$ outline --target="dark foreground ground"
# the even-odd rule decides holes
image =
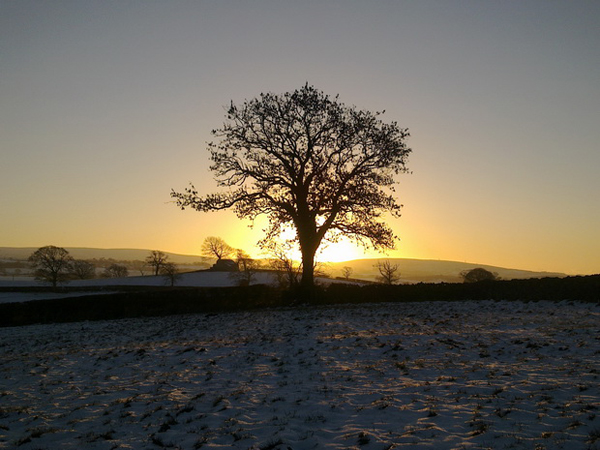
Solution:
[[[48,324],[0,328],[0,449],[37,450],[183,449],[286,450],[332,449],[339,450],[491,450],[599,450],[600,442],[600,306],[590,301],[462,301],[375,303],[267,308],[250,311],[193,314],[114,320]]]

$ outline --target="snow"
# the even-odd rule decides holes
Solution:
[[[86,280],[75,280],[61,284],[61,286],[76,287],[116,286],[164,286],[171,283],[165,276],[131,276],[122,278],[98,278]],[[208,286],[217,287],[230,286],[235,284],[235,276],[230,272],[197,271],[193,272],[181,273],[177,279],[176,286]],[[0,281],[0,286],[17,287],[42,286],[48,286],[48,283],[38,282],[31,278],[17,281],[13,281],[5,279]],[[272,272],[260,272],[255,274],[253,284],[267,283],[271,283],[275,280]]]
[[[165,286],[170,285],[170,281],[164,276],[135,276],[120,278],[100,278],[88,280],[76,280],[60,285],[72,288],[82,288],[82,291],[65,293],[43,292],[24,292],[14,291],[0,292],[0,303],[18,302],[36,300],[54,299],[86,295],[95,295],[119,292],[119,287],[146,286]],[[219,272],[201,271],[197,272],[182,273],[175,283],[175,287],[221,287],[234,286],[237,280],[228,272]],[[31,278],[24,280],[0,280],[0,287],[13,288],[19,288],[49,286],[48,283],[38,282]],[[262,272],[255,275],[252,284],[275,284],[274,273]],[[110,290],[90,291],[84,289],[100,287]]]
[[[150,286],[170,286],[170,281],[164,276],[134,276],[121,278],[100,278],[88,280],[75,280],[61,285],[71,288],[82,288],[82,290],[65,293],[45,292],[0,291],[0,303],[6,303],[74,297],[85,295],[94,295],[107,294],[119,292],[119,287]],[[195,272],[181,273],[175,283],[175,287],[224,287],[235,286],[237,282],[236,273],[225,272],[199,271]],[[31,278],[17,281],[7,280],[0,280],[0,287],[15,288],[38,287],[42,286],[49,287],[48,283],[39,282]],[[275,274],[271,272],[259,272],[254,275],[251,285],[261,284],[274,285],[277,283]],[[344,283],[344,281],[317,277],[316,282],[321,284],[338,283]],[[103,291],[84,289],[102,287]]]
[[[277,309],[248,312],[44,325],[0,329],[0,448],[39,449],[157,449],[161,448],[290,449],[592,449],[600,449],[600,306],[591,303],[543,302],[530,303],[480,301],[476,302],[433,302]]]

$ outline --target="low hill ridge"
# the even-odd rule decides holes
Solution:
[[[76,259],[110,259],[126,261],[143,260],[150,254],[151,250],[145,249],[106,249],[79,247],[63,247]],[[37,247],[0,247],[0,259],[13,259],[24,260],[28,258],[32,253],[38,249]],[[176,263],[183,264],[191,264],[206,259],[198,255],[186,255],[167,252],[162,252],[169,256],[169,260]]]
[[[360,259],[342,262],[324,264],[325,272],[334,277],[341,277],[342,269],[347,266],[353,269],[351,279],[375,280],[378,274],[376,266],[377,261],[389,260],[393,264],[398,264],[400,275],[400,282],[410,283],[421,282],[454,282],[461,281],[460,272],[480,267],[495,273],[503,279],[517,279],[551,277],[563,277],[567,274],[555,272],[540,272],[500,267],[491,265],[442,260],[434,260],[403,258],[383,258],[376,258]],[[150,250],[144,249],[108,249],[69,247],[64,247],[76,259],[110,259],[126,261],[143,260],[149,255]],[[25,260],[38,248],[30,247],[0,247],[0,259],[10,259]],[[199,255],[187,255],[165,252],[169,256],[169,260],[178,264],[193,264],[208,260],[204,257]]]
[[[566,274],[558,272],[542,272],[508,268],[483,264],[442,260],[434,260],[403,258],[381,258],[360,259],[338,263],[331,263],[327,265],[334,270],[337,277],[344,266],[353,268],[352,278],[363,279],[374,279],[379,275],[376,266],[378,261],[388,260],[393,264],[397,264],[400,275],[400,282],[453,282],[461,281],[460,272],[477,268],[483,268],[498,275],[502,280],[552,277],[565,277]]]

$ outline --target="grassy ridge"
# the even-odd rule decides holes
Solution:
[[[268,286],[258,285],[247,287],[208,288],[156,288],[101,295],[85,295],[59,299],[0,304],[0,326],[17,326],[41,323],[73,322],[88,320],[108,320],[126,318],[229,311],[293,305],[302,299],[298,292],[281,290]],[[600,303],[600,275],[574,277],[482,282],[469,284],[457,283],[402,285],[389,286],[381,285],[358,286],[333,284],[326,288],[320,288],[312,300],[316,304],[331,304],[381,302],[450,301],[473,300],[521,300],[525,301],[548,300],[570,300],[596,302]]]

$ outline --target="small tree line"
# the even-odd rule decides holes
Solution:
[[[96,278],[98,274],[96,265],[89,261],[75,259],[65,248],[50,245],[39,248],[29,256],[28,261],[36,280],[50,283],[55,289],[59,284],[74,280],[83,280]],[[156,275],[164,275],[173,285],[178,276],[178,267],[168,260],[168,255],[160,251],[151,251],[150,254],[142,264],[151,268]],[[112,262],[98,275],[103,278],[121,278],[129,276],[129,270],[126,264]],[[141,267],[138,263],[135,267],[143,274]]]
[[[97,267],[91,261],[74,259],[65,248],[49,245],[38,249],[29,256],[28,261],[36,280],[50,283],[55,289],[59,284],[74,280],[83,280],[97,278]],[[206,238],[202,247],[202,254],[208,257],[216,257],[218,261],[235,254],[235,259],[238,269],[235,276],[242,285],[249,285],[253,281],[255,272],[261,267],[259,261],[252,259],[247,253],[240,249],[235,249],[220,238],[214,237]],[[152,250],[143,262],[139,261],[134,261],[136,269],[143,275],[143,268],[149,268],[154,276],[163,276],[171,286],[175,285],[181,274],[177,265],[169,260],[169,255],[159,250]],[[129,276],[128,266],[122,263],[112,262],[100,273],[100,277],[109,278],[120,278]]]
[[[231,276],[238,285],[251,285],[255,280],[256,274],[263,269],[273,271],[276,276],[278,285],[283,288],[293,288],[300,285],[303,264],[294,260],[291,256],[293,252],[290,243],[271,245],[271,257],[264,262],[250,257],[245,251],[231,247],[222,238],[210,236],[205,239],[202,246],[203,256],[216,258],[217,263],[232,257]],[[82,280],[95,278],[97,274],[96,266],[87,260],[75,260],[64,248],[53,246],[44,246],[32,253],[28,261],[37,280],[50,283],[54,287],[71,280]],[[175,285],[181,274],[177,265],[170,261],[167,253],[153,249],[143,262],[144,266],[150,268],[155,276],[162,275],[171,286]],[[399,283],[400,278],[399,265],[388,260],[380,261],[374,266],[378,271],[377,282],[390,285]],[[476,268],[460,272],[465,283],[499,280],[498,274],[482,268]],[[129,271],[126,265],[114,262],[105,267],[99,276],[107,278],[120,278],[129,276]],[[342,270],[343,279],[350,281],[354,270],[346,265]],[[315,275],[327,276],[317,265]]]

